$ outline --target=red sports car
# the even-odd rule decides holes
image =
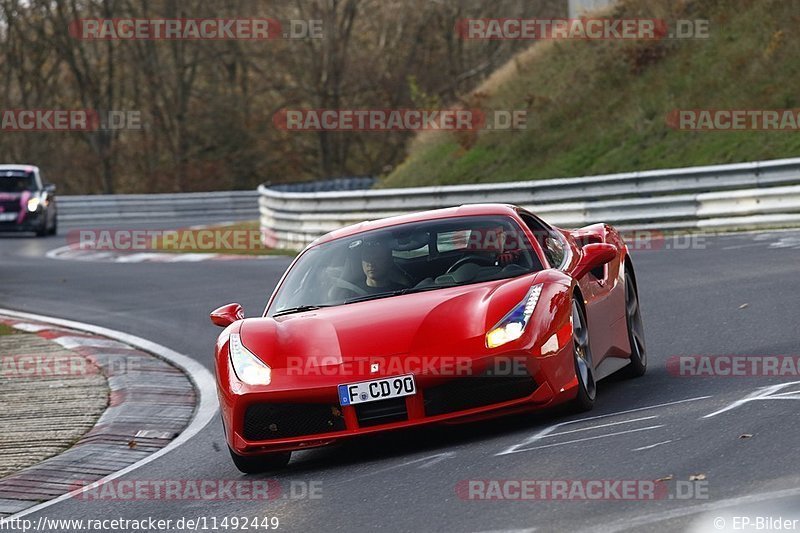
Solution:
[[[633,266],[622,236],[610,225],[598,224],[571,231],[554,228],[522,208],[496,203],[435,210],[363,223],[336,230],[316,240],[296,258],[278,284],[261,318],[245,318],[240,304],[229,304],[211,313],[212,322],[225,328],[216,344],[216,377],[224,428],[234,463],[242,472],[257,472],[287,465],[292,451],[326,445],[343,438],[425,424],[464,422],[572,402],[579,410],[593,407],[597,381],[617,371],[640,377],[646,370],[646,351]]]

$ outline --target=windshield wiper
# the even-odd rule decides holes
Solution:
[[[402,294],[408,294],[433,290],[445,288],[449,288],[459,286],[459,283],[448,283],[450,284],[436,285],[428,285],[421,287],[415,287],[404,289]]]
[[[347,299],[342,303],[346,304],[376,299],[393,296],[404,294],[409,289],[398,289],[396,290],[364,295]]]
[[[409,294],[444,288],[458,286],[457,282],[456,284],[436,285],[430,285],[422,287],[413,287],[400,289],[361,296],[351,298],[344,301],[344,304],[346,304],[394,296]]]
[[[330,305],[324,305],[305,305],[289,308],[284,309],[277,312],[272,315],[272,317],[276,317],[290,314],[300,312],[310,311],[319,309],[325,307],[330,307]]]

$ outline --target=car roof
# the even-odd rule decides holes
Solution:
[[[33,165],[19,164],[0,164],[0,172],[7,171],[17,171],[34,172],[38,172],[38,167]]]
[[[313,242],[311,246],[338,239],[353,236],[368,231],[375,230],[408,223],[465,216],[474,216],[497,215],[512,216],[516,214],[517,207],[509,204],[491,203],[483,204],[468,204],[454,207],[431,210],[389,217],[376,220],[362,222],[344,227],[325,234]]]

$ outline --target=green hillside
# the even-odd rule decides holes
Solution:
[[[779,109],[800,107],[800,40],[798,3],[775,0],[709,0],[703,1],[631,0],[621,2],[609,16],[646,18],[710,20],[709,39],[667,39],[656,41],[543,41],[517,56],[462,101],[461,106],[497,110],[527,109],[527,129],[512,132],[448,133],[422,133],[410,144],[408,159],[380,181],[383,187],[526,180],[800,156],[800,131],[698,131],[680,131],[667,126],[666,116],[672,109]],[[470,42],[470,47],[487,44]]]

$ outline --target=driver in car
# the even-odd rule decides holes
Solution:
[[[407,288],[409,284],[405,276],[395,265],[392,255],[392,248],[385,241],[365,241],[361,248],[361,265],[365,278],[361,287],[369,293],[374,293]]]
[[[372,295],[407,288],[414,285],[413,280],[396,265],[392,253],[393,248],[390,243],[384,240],[373,239],[368,241],[357,240],[349,245],[350,250],[339,278],[335,280],[328,294],[331,300],[337,300]]]

